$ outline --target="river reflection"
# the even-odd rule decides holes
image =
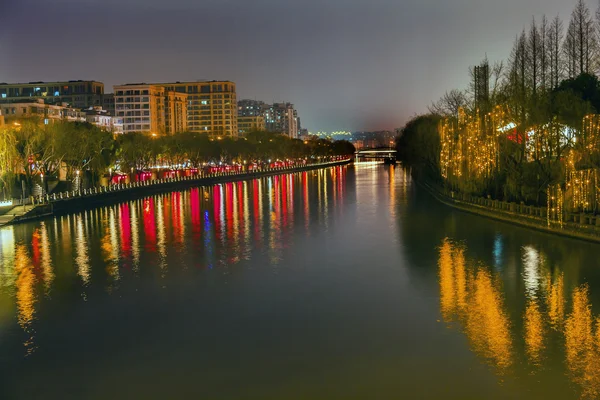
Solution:
[[[563,365],[570,379],[575,383],[582,398],[594,399],[600,397],[600,316],[593,315],[587,283],[572,288],[567,307],[568,312],[565,319],[565,290],[563,273],[545,271],[544,262],[545,255],[529,246],[523,247],[523,279],[526,301],[522,325],[512,323],[506,301],[501,276],[476,258],[465,258],[466,245],[455,243],[446,237],[439,248],[439,282],[441,314],[449,327],[461,329],[468,338],[474,352],[493,367],[500,376],[507,374],[519,375],[508,367],[520,361],[514,349],[522,346],[528,363],[533,366],[535,371],[546,366],[548,343],[555,339],[549,331],[554,330],[564,349]],[[523,341],[519,345],[514,341]]]
[[[200,269],[229,268],[243,260],[250,260],[257,249],[266,252],[272,265],[278,265],[284,251],[296,238],[291,233],[295,223],[302,222],[309,236],[308,221],[311,212],[326,225],[328,209],[334,203],[338,212],[343,212],[346,166],[324,170],[282,175],[257,180],[222,184],[152,197],[104,208],[69,215],[31,225],[13,226],[0,230],[0,301],[4,304],[16,304],[16,319],[23,332],[23,344],[26,354],[32,354],[36,349],[35,339],[37,308],[44,299],[50,301],[54,290],[65,291],[64,287],[53,287],[55,277],[70,290],[77,290],[85,301],[90,291],[102,286],[109,294],[118,291],[120,282],[150,275],[162,279],[190,268]],[[48,224],[54,224],[54,230],[48,230]],[[296,219],[296,213],[303,216],[303,220]],[[185,257],[190,252],[194,254],[194,258]],[[33,227],[32,233],[22,231]],[[19,239],[15,239],[15,232],[19,232]],[[318,193],[316,202],[314,192]]]
[[[364,163],[355,165],[196,188],[0,229],[0,399],[258,398],[265,399],[293,398],[543,399],[600,398],[600,246],[523,229],[444,207],[416,186],[405,169]]]

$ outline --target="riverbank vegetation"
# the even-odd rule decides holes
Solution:
[[[331,141],[320,139],[303,141],[275,133],[258,131],[248,133],[244,137],[215,139],[205,134],[191,132],[155,137],[141,133],[132,133],[115,136],[91,124],[65,121],[46,125],[36,119],[21,119],[7,122],[0,130],[0,188],[3,198],[11,197],[13,191],[21,192],[24,187],[28,195],[35,184],[41,185],[46,193],[50,192],[49,182],[61,180],[69,183],[80,177],[90,186],[97,186],[102,176],[118,172],[127,173],[155,168],[198,168],[207,164],[241,164],[281,159],[320,158],[354,154],[354,146],[348,141]]]
[[[560,17],[532,20],[531,25],[517,36],[509,59],[492,64],[486,59],[480,65],[470,68],[470,84],[466,90],[451,90],[431,106],[428,114],[416,117],[407,123],[396,142],[399,157],[417,176],[437,183],[455,191],[541,206],[546,205],[556,210],[563,209],[597,212],[600,200],[600,114],[600,83],[595,73],[600,67],[600,10],[595,19],[584,2],[580,0],[576,5],[566,29]]]

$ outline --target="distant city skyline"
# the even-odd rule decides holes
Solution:
[[[236,83],[238,98],[293,103],[302,119],[302,126],[312,131],[361,131],[392,130],[403,125],[413,114],[425,112],[428,105],[452,88],[465,88],[468,82],[468,67],[477,64],[487,55],[491,62],[508,58],[516,34],[529,25],[533,17],[560,15],[566,26],[575,1],[508,0],[503,2],[468,0],[433,1],[347,0],[289,2],[270,0],[243,1],[141,0],[58,0],[51,2],[39,0],[6,0],[0,21],[0,82],[56,81],[82,79],[104,82],[107,94],[118,84],[208,80],[230,80]],[[591,10],[596,11],[597,3],[588,1]]]

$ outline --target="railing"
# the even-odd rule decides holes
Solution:
[[[549,227],[560,229],[567,227],[574,229],[582,229],[600,227],[600,215],[596,215],[582,212],[572,212],[562,211],[561,216],[551,212],[549,219],[548,216],[548,208],[526,205],[524,203],[508,202],[470,195],[463,193],[457,193],[446,189],[443,193],[446,198],[458,203],[462,203],[494,212],[498,212],[515,216],[521,216]]]
[[[126,191],[144,187],[158,187],[169,183],[197,181],[202,179],[226,177],[238,177],[251,176],[257,173],[274,172],[290,172],[308,167],[327,166],[350,160],[350,158],[341,158],[330,161],[304,164],[284,167],[267,167],[255,170],[247,171],[234,171],[207,173],[201,170],[197,175],[187,176],[177,176],[170,178],[165,178],[125,183],[112,184],[90,188],[42,195],[38,196],[31,196],[34,204],[44,204],[76,198],[82,198]],[[30,200],[26,205],[31,203]]]

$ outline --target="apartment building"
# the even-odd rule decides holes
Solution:
[[[182,132],[187,129],[188,104],[188,96],[184,93],[177,93],[158,84],[129,84],[114,86],[115,112],[117,118],[122,118],[123,128],[123,133],[138,132],[144,132],[154,135],[172,134]]]
[[[265,131],[266,129],[265,121],[264,117],[259,115],[260,116],[238,116],[238,130],[240,135],[253,131]]]
[[[185,131],[188,129],[188,95],[184,93],[179,93],[167,90],[165,93],[165,119],[166,131],[168,134],[172,134]]]
[[[198,81],[196,82],[184,82],[166,83],[158,84],[167,90],[178,93],[188,94],[187,124],[187,130],[195,132],[203,132],[216,137],[222,137],[227,136],[238,137],[237,107],[236,86],[234,82],[228,81]]]
[[[52,121],[63,119],[67,108],[61,105],[45,104],[43,99],[38,99],[38,100],[7,104],[0,104],[0,113],[5,116],[7,120],[17,120],[25,118],[38,118],[46,124]]]
[[[265,112],[265,117],[266,129],[269,131],[278,132],[286,135],[292,138],[298,138],[298,117],[297,112],[294,108],[293,104],[289,103],[273,103]]]
[[[52,104],[58,104],[67,103],[74,108],[86,108],[94,106],[102,105],[102,97],[104,93],[104,84],[100,82],[94,81],[72,80],[73,81],[53,82],[5,83],[0,83],[0,104],[6,104],[38,99],[43,99],[45,103]]]

